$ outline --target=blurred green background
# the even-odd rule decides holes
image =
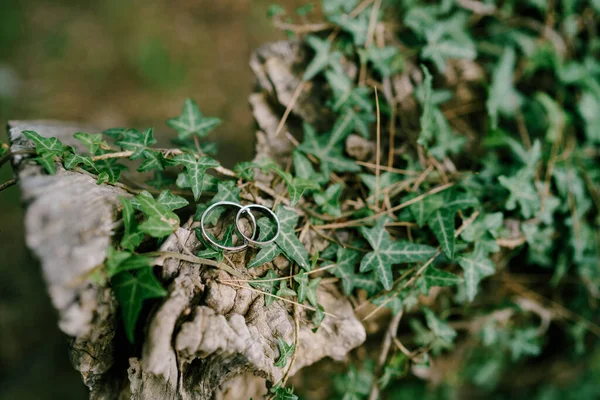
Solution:
[[[165,141],[173,134],[163,123],[169,117],[179,115],[185,97],[194,97],[204,115],[219,116],[224,122],[211,136],[219,145],[219,160],[226,165],[251,158],[254,150],[254,126],[247,98],[253,88],[254,78],[248,66],[251,51],[265,42],[284,38],[284,34],[275,30],[265,16],[270,0],[0,0],[0,124],[4,127],[9,119],[54,119],[87,122],[103,128],[115,126],[154,127],[158,139]],[[38,266],[24,246],[23,218],[17,186],[0,192],[0,399],[87,399],[87,392],[68,360],[66,340],[56,328],[56,317],[48,299]],[[12,178],[10,167],[5,166],[0,172],[0,183]],[[306,0],[289,0],[282,3],[291,11]],[[6,142],[7,138],[3,128],[0,141]]]

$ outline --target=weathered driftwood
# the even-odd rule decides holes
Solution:
[[[118,195],[130,195],[118,187],[107,185],[96,185],[94,177],[84,173],[67,171],[57,164],[57,174],[51,177],[24,155],[14,159],[13,166],[18,177],[26,210],[25,226],[28,246],[39,259],[52,301],[58,311],[60,329],[71,338],[70,354],[74,367],[80,371],[93,399],[129,398],[134,399],[157,399],[260,398],[265,392],[264,380],[278,381],[286,371],[273,365],[277,357],[276,337],[281,336],[288,342],[294,341],[296,332],[293,306],[277,301],[266,308],[263,295],[254,291],[221,283],[232,276],[221,270],[172,258],[164,260],[160,273],[169,294],[152,310],[145,326],[143,343],[136,350],[127,345],[119,320],[118,307],[110,288],[93,280],[93,272],[103,261],[119,216]],[[285,134],[275,135],[282,108],[287,106],[300,80],[294,73],[294,65],[302,61],[299,46],[286,41],[258,50],[250,63],[258,78],[260,91],[252,95],[250,100],[259,126],[257,154],[281,159],[289,156],[290,146]],[[308,317],[303,311],[298,311],[299,329],[297,356],[291,374],[325,357],[340,359],[365,340],[365,332],[345,297],[332,285],[321,285],[318,294],[320,303],[338,317],[326,317],[317,333],[312,332]],[[44,136],[55,136],[65,143],[77,146],[71,136],[82,127],[50,122],[13,121],[9,125],[12,152],[34,147],[20,133],[28,128]],[[193,252],[199,245],[193,230],[197,223],[189,221],[163,243],[162,250],[183,252],[182,245]],[[237,270],[249,278],[262,274],[269,267],[289,273],[289,262],[281,256],[268,265],[248,271],[245,266],[252,255],[242,251],[230,257]],[[301,95],[291,113],[316,123],[319,117],[309,98],[313,93],[309,90]],[[303,243],[321,249],[324,245],[311,235],[304,235]],[[269,183],[268,177],[262,176],[262,181]],[[258,200],[269,206],[269,200]]]

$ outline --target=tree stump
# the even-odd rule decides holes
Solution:
[[[313,333],[303,312],[299,311],[295,320],[293,307],[278,300],[265,307],[264,296],[243,285],[239,288],[218,283],[232,277],[227,272],[204,265],[172,258],[165,259],[157,271],[169,294],[149,311],[143,331],[143,343],[129,346],[120,322],[119,307],[109,285],[94,279],[94,271],[103,262],[114,231],[119,225],[120,207],[118,196],[132,196],[119,185],[96,184],[94,177],[84,171],[66,171],[57,163],[57,175],[49,176],[25,154],[14,158],[13,163],[26,209],[25,224],[27,245],[39,260],[52,302],[59,315],[58,327],[70,338],[69,352],[73,364],[90,390],[90,399],[202,399],[217,398],[238,399],[259,398],[266,394],[265,379],[277,383],[286,372],[273,364],[278,357],[277,336],[291,343],[298,337],[297,355],[290,374],[325,357],[341,360],[352,349],[364,342],[366,335],[349,302],[333,285],[320,285],[318,302],[337,316],[325,318],[320,329]],[[303,58],[299,45],[291,42],[279,42],[259,49],[252,57],[251,65],[258,78],[258,91],[249,98],[260,130],[257,134],[257,155],[266,154],[276,159],[288,156],[291,148],[284,134],[276,135],[281,110],[290,104],[291,94],[301,81],[292,68]],[[57,137],[66,145],[80,145],[71,137],[75,132],[90,129],[72,124],[43,121],[13,121],[8,124],[12,152],[22,152],[34,147],[22,134],[22,130],[33,130],[46,137]],[[193,230],[198,226],[191,218],[163,243],[161,250],[181,253],[186,248],[192,251],[200,245]],[[268,268],[289,271],[289,262],[281,256],[259,268],[248,271],[245,251],[230,255],[236,270],[250,278],[262,275]],[[295,104],[291,112],[316,123],[319,119],[309,89]]]

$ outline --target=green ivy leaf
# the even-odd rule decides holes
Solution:
[[[154,199],[151,194],[146,191],[142,191],[139,195],[137,195],[132,203],[133,207],[140,209],[147,217],[146,221],[139,225],[139,229],[151,236],[159,238],[169,235],[178,227],[180,221],[178,216],[167,207]]]
[[[334,14],[327,17],[333,23],[337,25],[353,37],[354,43],[357,46],[363,47],[367,39],[369,24],[369,22],[371,11],[366,11],[359,14],[356,18],[352,18],[345,14]]]
[[[273,243],[266,246],[262,247],[254,258],[247,266],[248,269],[256,267],[264,264],[271,261],[281,253],[281,249],[275,244]]]
[[[315,51],[315,55],[307,67],[303,75],[303,80],[308,81],[312,79],[329,65],[332,57],[331,53],[331,42],[326,39],[322,39],[314,35],[308,35],[305,40],[308,45]]]
[[[432,332],[439,338],[448,344],[452,344],[454,340],[457,335],[456,331],[446,323],[440,319],[428,308],[423,309],[427,325]]]
[[[193,99],[187,98],[184,102],[183,113],[178,117],[168,119],[166,125],[176,130],[180,139],[186,139],[194,135],[201,137],[205,137],[208,133],[221,123],[220,118],[210,117],[204,117],[200,111],[196,103]]]
[[[279,288],[275,294],[280,297],[294,297],[296,296],[296,292],[288,287],[287,285],[287,281],[286,280],[283,280],[279,281]]]
[[[122,217],[124,225],[124,233],[120,243],[121,247],[130,251],[134,251],[136,247],[140,245],[144,236],[144,232],[139,229],[134,213],[134,209],[131,203],[127,198],[120,196],[119,200],[123,206]]]
[[[409,207],[409,209],[419,227],[423,227],[429,219],[433,213],[435,211],[440,208],[444,204],[444,200],[443,196],[439,195],[432,195],[426,197],[420,201],[412,204]],[[411,198],[417,197],[417,194],[411,194],[402,201],[413,199]]]
[[[118,251],[110,247],[107,250],[107,257],[105,261],[106,271],[109,278],[124,271],[131,271],[150,267],[152,264],[152,260],[150,257],[139,255],[135,255],[127,251]]]
[[[323,12],[327,15],[337,14],[341,12],[349,13],[358,5],[358,0],[322,0],[322,6]]]
[[[115,142],[116,145],[121,147],[122,149],[135,152],[129,158],[133,160],[141,158],[144,156],[144,152],[148,147],[157,142],[153,135],[153,128],[149,128],[140,133],[137,129],[131,129],[124,131],[121,139]]]
[[[142,154],[145,159],[136,170],[140,172],[145,172],[155,170],[161,171],[165,169],[166,160],[161,151],[155,151],[148,149],[142,150]]]
[[[194,195],[194,199],[198,201],[202,192],[205,173],[208,169],[216,168],[220,166],[220,165],[217,161],[210,157],[204,156],[199,157],[197,160],[192,154],[187,153],[176,156],[172,160],[186,168],[186,182],[191,188]]]
[[[299,240],[295,232],[295,228],[299,218],[299,215],[293,210],[280,205],[275,211],[275,213],[280,222],[280,233],[275,241],[277,245],[283,252],[287,258],[296,263],[302,268],[309,272],[310,269],[310,265],[308,261],[309,257],[308,253],[304,246]]]
[[[356,287],[365,289],[367,292],[372,293],[376,291],[378,287],[376,280],[364,274],[356,274],[356,268],[361,258],[361,252],[354,250],[340,247],[337,251],[337,259],[335,268],[332,269],[332,273],[341,279],[343,289],[346,296],[350,296]]]
[[[401,70],[403,65],[403,59],[399,52],[398,48],[394,46],[386,46],[380,48],[373,45],[364,50],[359,50],[359,53],[365,61],[372,63],[373,67],[382,77],[386,78]]]
[[[335,67],[324,72],[326,79],[333,92],[333,103],[332,110],[338,111],[344,108],[348,109],[356,107],[357,110],[362,110],[368,113],[373,113],[373,94],[372,89],[365,87],[355,87],[352,81],[346,73],[339,60],[329,62]]]
[[[47,138],[40,135],[36,132],[29,130],[25,130],[21,132],[25,137],[32,141],[35,145],[36,154],[41,155],[48,154],[59,155],[63,152],[63,145],[61,141],[54,137]]]
[[[330,186],[323,192],[316,192],[313,194],[313,198],[316,204],[320,206],[322,213],[336,217],[341,216],[340,199],[343,187],[342,183],[338,183]]]
[[[154,298],[163,297],[168,293],[156,278],[153,273],[151,268],[143,268],[138,270],[135,275],[129,272],[122,272],[116,275],[111,279],[111,283],[115,296],[121,307],[121,313],[127,337],[130,342],[133,343],[136,323],[144,300]]]
[[[254,180],[255,172],[255,168],[259,167],[255,163],[251,162],[239,162],[234,166],[233,171],[238,177],[248,181]]]
[[[360,267],[360,271],[363,272],[374,270],[378,279],[383,285],[386,290],[390,290],[393,282],[391,266],[394,264],[405,263],[411,263],[426,260],[436,253],[436,249],[430,246],[398,241],[392,241],[390,236],[385,228],[388,218],[380,218],[377,222],[376,226],[372,228],[360,227],[360,232],[370,244],[373,250],[365,255],[361,261]]]
[[[46,153],[42,153],[39,157],[34,158],[34,160],[38,162],[47,172],[48,174],[53,175],[54,175],[56,171],[55,160],[55,154],[51,152],[44,152]]]
[[[123,171],[127,171],[128,169],[125,165],[118,163],[116,159],[109,159],[105,160],[100,160],[95,162],[94,164],[98,172],[97,184],[99,184],[107,182],[111,184],[115,184],[119,180],[120,176]]]
[[[268,270],[267,274],[263,278],[259,278],[252,281],[248,282],[251,286],[260,290],[268,294],[275,294],[278,281],[274,279],[279,278],[277,274],[272,270]],[[273,296],[265,295],[265,306],[272,304],[275,299]]]
[[[473,301],[477,293],[479,282],[486,277],[494,274],[495,270],[494,263],[481,252],[476,252],[457,257],[457,261],[464,271],[464,277],[467,296],[470,301]]]
[[[277,337],[277,345],[279,352],[279,356],[274,364],[276,367],[283,368],[286,366],[288,357],[291,357],[294,352],[295,347],[294,343],[287,344],[281,337]]]
[[[99,133],[95,134],[90,134],[82,132],[78,132],[73,135],[73,137],[82,143],[86,147],[90,154],[95,155],[97,151],[102,145],[106,146],[106,142],[102,141],[102,134]]]
[[[432,77],[428,69],[424,66],[421,67],[425,77],[422,86],[424,95],[422,103],[423,110],[420,119],[421,131],[417,143],[423,146],[427,146],[427,143],[433,140],[435,134],[434,129],[435,120],[434,119],[434,106],[432,100]]]
[[[428,267],[422,275],[422,279],[425,285],[425,292],[428,293],[429,289],[433,287],[453,286],[460,283],[464,280],[456,275],[449,272],[432,267]]]
[[[385,198],[385,193],[384,191],[400,181],[398,174],[393,173],[389,172],[385,172],[380,174],[378,184],[379,182],[379,202]],[[368,203],[373,205],[375,201],[377,179],[375,175],[369,174],[358,174],[361,180],[369,190],[369,194]]]
[[[539,328],[526,328],[524,329],[515,329],[508,343],[511,354],[512,361],[517,361],[524,356],[538,356],[541,352],[541,340]]]
[[[171,211],[182,208],[188,205],[190,203],[186,199],[180,196],[172,194],[170,190],[167,189],[162,191],[157,199],[158,202],[168,210]]]
[[[292,388],[285,388],[281,386],[281,382],[269,390],[274,395],[273,400],[299,400],[298,396],[294,395],[293,390]]]
[[[498,118],[500,114],[512,116],[517,109],[521,106],[521,96],[515,88],[513,83],[514,77],[514,71],[516,60],[515,52],[513,48],[507,46],[498,64],[494,70],[492,76],[492,84],[489,90],[488,97],[486,104],[489,117],[490,117],[492,129],[498,128]]]
[[[307,123],[303,124],[304,132],[304,141],[298,147],[299,150],[307,154],[312,154],[320,160],[321,164],[321,172],[328,176],[330,171],[347,172],[359,172],[361,167],[352,160],[345,157],[342,153],[342,147],[338,145],[351,133],[353,123],[353,111],[346,111],[337,121],[330,134],[326,134],[317,136],[316,132],[312,126]]]
[[[82,164],[92,170],[96,172],[96,168],[90,156],[85,155],[81,155],[73,153],[66,154],[64,161],[64,165],[65,169],[70,170]]]
[[[429,219],[428,224],[438,240],[444,252],[449,259],[454,258],[455,237],[454,239],[455,225],[454,216],[455,212],[446,208],[442,208],[435,211]]]

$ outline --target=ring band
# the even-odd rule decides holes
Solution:
[[[274,212],[268,208],[264,206],[257,204],[251,204],[240,208],[236,216],[235,221],[236,228],[247,244],[251,246],[258,247],[266,245],[271,243],[275,241],[279,235],[280,229],[280,223],[278,218]],[[276,231],[274,235],[271,239],[264,241],[257,241],[253,239],[256,233],[256,221],[253,214],[252,215],[251,209],[259,209],[265,212],[270,215],[276,224]],[[239,224],[240,218],[244,213],[248,213],[251,219],[255,225],[255,229],[251,237],[247,237],[240,229]]]
[[[228,201],[221,201],[211,205],[206,209],[202,215],[200,223],[203,237],[213,245],[219,248],[229,251],[233,252],[237,252],[243,250],[248,247],[248,243],[249,241],[246,235],[243,234],[239,228],[237,222],[239,218],[240,212],[250,206],[243,206],[237,203]],[[231,206],[241,208],[236,217],[236,228],[238,232],[244,239],[244,244],[237,246],[227,246],[220,244],[211,238],[208,234],[205,229],[205,219],[211,210],[219,206]],[[253,213],[249,213],[253,226],[252,235],[252,239],[255,236],[257,227],[256,220],[252,214]]]

